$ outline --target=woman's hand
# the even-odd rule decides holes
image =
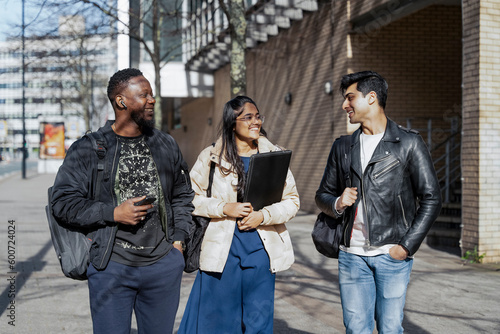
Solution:
[[[240,221],[238,221],[238,228],[242,231],[247,231],[255,228],[260,225],[263,221],[264,220],[264,216],[262,212],[260,211],[252,211],[248,216],[244,218]]]
[[[244,203],[234,202],[236,203],[226,203],[223,208],[223,212],[226,216],[234,218],[243,218],[248,216],[253,210],[252,204],[248,202]]]

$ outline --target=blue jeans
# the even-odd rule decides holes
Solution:
[[[170,252],[154,264],[141,267],[133,267],[110,261],[105,270],[97,271],[91,264],[87,272],[91,311],[94,333],[129,334],[131,329],[131,320],[132,312],[135,311],[139,334],[164,333],[172,333],[179,301],[181,280],[184,266],[184,259],[181,253],[174,247]]]
[[[413,262],[410,258],[403,261],[395,260],[388,254],[369,257],[354,255],[340,250],[339,259],[339,282],[344,324],[346,328],[346,333],[369,334],[373,332],[375,321],[377,325],[377,329],[380,334],[403,333],[402,321],[406,294]]]

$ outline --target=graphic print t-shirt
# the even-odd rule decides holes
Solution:
[[[143,136],[130,138],[117,136],[121,147],[120,151],[115,183],[118,202],[120,204],[128,199],[145,195],[155,197],[154,207],[146,216],[144,220],[135,225],[118,224],[118,229],[111,259],[116,262],[132,266],[144,266],[154,263],[164,256],[172,247],[166,240],[162,226],[158,208],[158,201],[160,193],[160,185],[157,170],[149,148],[146,144]]]

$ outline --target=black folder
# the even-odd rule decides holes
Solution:
[[[256,154],[251,157],[245,185],[244,202],[250,202],[255,210],[259,210],[268,205],[281,201],[287,174],[291,159],[292,151],[287,150]]]

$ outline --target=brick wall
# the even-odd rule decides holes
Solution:
[[[489,0],[463,0],[464,19],[464,96],[463,109],[464,137],[462,147],[463,157],[463,214],[462,251],[471,250],[478,245],[478,252],[486,255],[485,262],[500,262],[499,242],[500,238],[500,225],[498,218],[500,211],[499,203],[500,199],[500,182],[498,176],[500,172],[500,123],[500,102],[498,98],[500,91],[499,79],[500,75],[498,53],[500,49],[500,7],[497,1]]]
[[[462,161],[463,188],[462,207],[462,219],[463,223],[462,234],[462,246],[464,250],[469,249],[473,249],[478,242],[479,236],[478,232],[479,224],[479,169],[479,79],[479,24],[480,18],[479,14],[480,4],[478,0],[463,0],[463,22],[464,30],[463,59],[463,128],[462,155],[467,158]]]
[[[498,218],[500,214],[500,181],[499,177],[500,173],[500,102],[498,98],[500,94],[500,3],[495,0],[481,0],[480,19],[480,86],[479,90],[480,106],[479,142],[480,146],[479,152],[480,166],[480,177],[479,181],[481,190],[479,235],[480,235],[479,251],[487,254],[486,262],[500,262],[500,222]]]
[[[183,102],[185,103],[180,106],[181,110],[181,128],[170,130],[170,134],[175,138],[190,169],[196,160],[197,156],[203,149],[211,144],[215,139],[216,130],[219,118],[214,111],[214,103],[212,98],[202,98]]]
[[[386,113],[391,118],[404,126],[410,121],[412,127],[418,129],[426,141],[428,137],[427,129],[428,119],[432,119],[432,141],[434,145],[438,144],[448,138],[451,118],[455,118],[460,122],[461,114],[461,43],[461,8],[457,6],[430,6],[409,16],[394,22],[370,34],[351,34],[352,56],[348,63],[349,71],[356,71],[369,69],[377,71],[385,77],[389,84],[389,90]]]
[[[305,15],[302,21],[294,23],[290,29],[282,31],[279,36],[271,38],[267,43],[249,52],[247,77],[248,81],[248,94],[255,99],[266,119],[264,126],[270,140],[293,151],[291,169],[296,179],[298,189],[301,199],[301,209],[312,212],[317,211],[314,199],[315,194],[322,176],[327,156],[333,140],[332,126],[335,119],[332,108],[332,96],[324,93],[324,83],[331,79],[332,67],[332,43],[331,4],[324,4],[317,12]],[[285,102],[286,93],[291,93],[292,101],[288,106]]]

